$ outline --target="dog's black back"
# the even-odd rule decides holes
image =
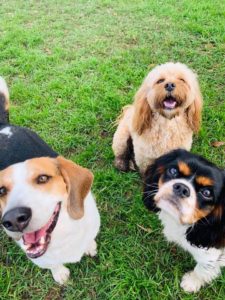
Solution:
[[[17,163],[25,161],[25,160],[37,157],[57,157],[58,155],[55,151],[50,148],[38,135],[29,129],[9,124],[9,115],[8,111],[6,107],[8,102],[7,95],[2,91],[0,91],[0,171],[11,165]]]

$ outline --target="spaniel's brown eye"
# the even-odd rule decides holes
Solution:
[[[155,83],[159,84],[165,81],[165,79],[160,79]]]
[[[178,174],[178,170],[174,167],[172,167],[168,169],[169,176],[170,174],[172,177],[176,177]]]
[[[1,188],[0,186],[0,197],[2,197],[6,195],[7,194],[7,190],[6,187],[2,186]]]
[[[51,177],[52,176],[45,175],[41,175],[37,177],[37,183],[39,184],[43,184],[48,182]]]
[[[204,198],[208,199],[212,198],[212,194],[211,190],[207,189],[203,189],[202,191],[201,189],[201,194],[202,194]]]

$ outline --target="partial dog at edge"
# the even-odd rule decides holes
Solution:
[[[154,159],[176,148],[183,148],[187,150],[191,150],[193,132],[198,133],[201,122],[202,102],[202,98],[196,74],[183,64],[170,62],[155,67],[147,76],[136,94],[134,104],[124,107],[123,111],[119,119],[118,127],[114,135],[112,148],[115,156],[115,167],[122,171],[127,171],[133,168],[133,163],[143,174],[148,165],[152,163]]]
[[[14,239],[32,261],[41,268],[50,269],[55,281],[63,285],[69,277],[69,269],[64,266],[65,263],[72,263],[79,262],[83,255],[95,256],[97,252],[95,239],[100,227],[100,217],[91,190],[93,175],[90,171],[60,156],[54,151],[36,134],[28,129],[8,124],[9,93],[4,79],[0,77],[0,197],[0,207],[2,224],[7,234]]]
[[[188,292],[197,292],[201,287],[210,282],[220,274],[221,267],[225,266],[225,172],[213,164],[202,157],[191,153],[184,150],[178,149],[158,158],[146,171],[143,198],[145,204],[148,209],[154,211],[158,211],[159,216],[164,228],[163,232],[168,241],[174,242],[190,253],[197,263],[194,270],[190,271],[183,276],[181,283],[181,287]]]

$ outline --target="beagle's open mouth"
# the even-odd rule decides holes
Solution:
[[[165,98],[163,102],[164,109],[172,110],[172,109],[176,108],[177,104],[177,102],[175,98],[171,96],[169,96]]]
[[[55,227],[57,223],[59,214],[61,207],[61,203],[58,203],[51,217],[47,223],[47,224],[35,232],[25,233],[22,238],[23,238],[24,246],[27,256],[33,259],[39,257],[45,253],[51,240],[51,234]]]

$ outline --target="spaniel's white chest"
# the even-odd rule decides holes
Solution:
[[[160,211],[159,215],[159,219],[160,219],[164,228],[163,227],[163,232],[168,241],[175,242],[181,246],[184,247],[186,244],[187,243],[185,235],[186,231],[188,227],[180,224],[168,214],[163,211]]]
[[[188,227],[187,225],[183,225],[179,223],[168,214],[163,211],[162,210],[159,214],[159,219],[161,220],[163,227],[164,227],[163,232],[168,241],[173,242],[174,242],[190,253],[196,261],[200,263],[204,263],[210,260],[217,260],[223,252],[223,249],[209,248],[199,248],[189,243],[186,238],[186,232]]]

